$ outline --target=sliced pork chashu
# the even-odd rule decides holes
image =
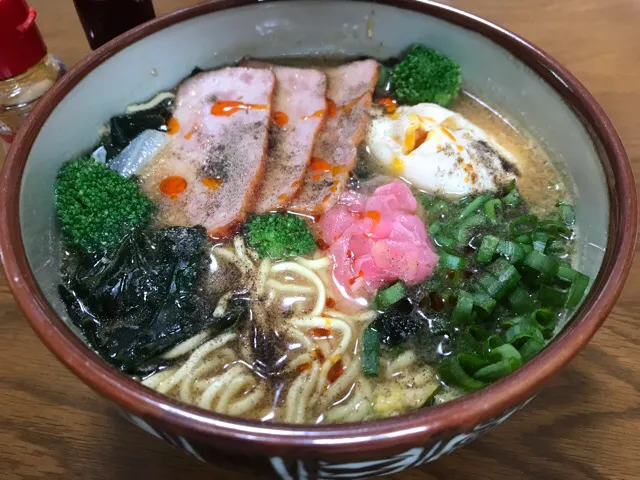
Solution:
[[[355,165],[357,157],[357,146],[362,142],[368,126],[372,96],[378,77],[379,64],[373,60],[363,60],[332,68],[323,69],[327,76],[328,117],[318,135],[310,163],[305,175],[303,186],[288,209],[307,214],[320,214],[333,206],[344,190],[350,173]]]
[[[274,96],[271,131],[263,184],[254,207],[254,212],[261,213],[286,207],[301,187],[306,168],[309,164],[317,135],[326,118],[326,90],[327,86],[326,75],[320,71],[272,65],[259,62],[245,62],[246,66],[270,69],[276,76],[277,84]]]
[[[169,123],[169,132],[172,136],[169,147],[150,165],[146,167],[141,176],[143,190],[159,205],[158,219],[161,224],[176,225],[204,225],[211,236],[225,236],[245,218],[263,178],[273,97],[276,81],[273,73],[267,69],[233,67],[210,72],[204,72],[186,80],[181,84],[176,95],[173,117]]]

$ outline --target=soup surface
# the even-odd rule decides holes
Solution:
[[[403,59],[393,61],[304,59],[291,62],[242,60],[238,65],[211,71],[196,70],[173,91],[164,92],[110,120],[95,151],[62,167],[56,184],[57,208],[65,240],[60,293],[72,320],[104,359],[153,390],[205,409],[265,421],[296,423],[352,422],[387,417],[430,406],[483,387],[513,371],[545,347],[563,319],[580,303],[590,280],[571,267],[574,216],[565,182],[537,142],[468,92],[460,91],[460,71],[456,63],[425,47],[414,47]]]

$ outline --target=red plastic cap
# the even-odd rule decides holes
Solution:
[[[25,0],[0,0],[0,79],[3,79],[16,76],[24,72],[39,62],[47,53],[46,47],[35,23],[36,11],[28,6]]]

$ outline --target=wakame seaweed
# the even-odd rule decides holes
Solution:
[[[109,126],[109,132],[102,138],[100,143],[105,149],[107,153],[107,160],[114,158],[131,143],[131,141],[144,131],[149,129],[154,130],[162,130],[166,125],[172,114],[173,99],[166,99],[154,107],[144,110],[115,116],[110,119]]]
[[[245,315],[248,308],[246,302],[234,302],[225,317],[213,317],[215,305],[201,291],[199,283],[207,265],[205,251],[207,243],[205,228],[199,227],[171,227],[157,230],[137,230],[126,236],[118,247],[98,255],[86,256],[76,264],[69,266],[59,292],[72,320],[82,331],[93,348],[115,366],[128,373],[147,371],[151,362],[168,349],[207,328],[211,328],[214,334],[228,328]]]

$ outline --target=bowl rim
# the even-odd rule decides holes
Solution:
[[[217,414],[173,400],[149,389],[120,373],[97,356],[70,330],[49,304],[37,284],[29,266],[22,242],[19,217],[19,202],[23,170],[39,130],[57,105],[85,76],[113,55],[146,36],[197,16],[233,8],[272,2],[277,0],[212,0],[175,11],[139,26],[90,53],[46,93],[18,133],[0,175],[0,255],[13,295],[33,329],[57,358],[94,390],[136,416],[176,434],[214,445],[222,450],[271,455],[326,455],[344,457],[354,453],[380,454],[384,451],[400,451],[460,432],[471,431],[474,426],[495,418],[508,409],[529,400],[545,382],[569,362],[585,345],[604,321],[617,300],[632,264],[638,227],[636,189],[631,167],[622,143],[610,120],[586,88],[565,68],[549,55],[508,30],[467,12],[428,0],[354,0],[372,4],[381,4],[435,17],[480,34],[507,50],[536,73],[559,94],[583,124],[599,154],[605,174],[610,202],[608,244],[600,271],[589,294],[569,324],[546,349],[517,371],[484,389],[447,403],[393,418],[362,423],[320,426],[312,425],[269,424]]]

